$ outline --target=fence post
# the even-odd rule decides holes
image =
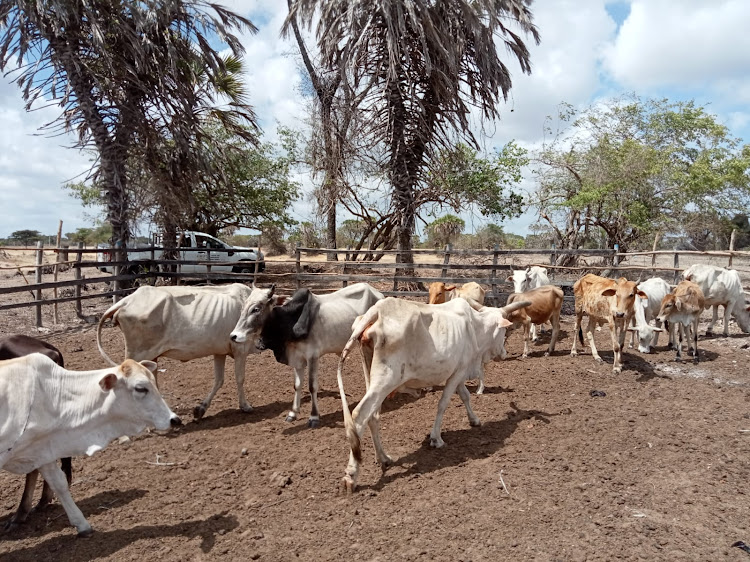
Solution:
[[[556,244],[552,241],[551,246],[550,265],[556,265]],[[555,279],[556,269],[552,268],[550,271],[549,278],[551,279]]]
[[[394,268],[394,277],[392,290],[397,292],[398,288],[398,282],[396,278],[399,274],[399,269],[397,265]],[[399,264],[401,260],[401,254],[400,250],[396,249],[395,260],[395,264]]]
[[[342,267],[342,274],[343,278],[342,283],[342,287],[346,287],[348,286],[348,282],[346,278],[346,274],[347,264],[350,258],[350,252],[349,254],[350,247],[351,246],[347,245],[346,250],[344,263]]]
[[[301,286],[300,278],[301,272],[301,262],[300,264],[301,256],[300,244],[298,241],[295,246],[296,264],[296,287],[298,290]]]
[[[678,283],[679,275],[679,253],[675,251],[674,255],[674,259],[673,266],[675,270],[673,280],[673,284],[677,284]]]
[[[652,251],[653,252],[652,257],[651,263],[652,267],[652,276],[656,276],[656,270],[655,266],[656,260],[656,253],[661,233],[658,230],[655,235]]]
[[[619,252],[619,244],[615,243],[614,246],[614,252],[613,259],[612,264],[613,262],[613,267],[618,267],[619,263],[619,256],[617,255]]]
[[[43,258],[43,243],[40,239],[37,244],[35,259],[36,268],[35,269],[35,282],[37,285],[42,283],[42,267],[41,269]],[[38,304],[36,306],[36,327],[42,327],[42,309],[41,307],[42,293],[41,289],[36,289],[35,298]]]
[[[61,234],[63,223],[60,219],[56,240],[56,262],[53,271],[53,280],[56,284],[58,280],[59,262],[63,261],[61,253]],[[53,306],[54,314],[54,323],[56,326],[59,322],[59,317],[58,304],[56,301]],[[53,299],[57,301],[58,295],[58,291],[56,285],[53,290]]]
[[[499,304],[499,297],[497,291],[497,279],[496,281],[497,272],[496,268],[498,260],[498,255],[499,245],[495,243],[493,250],[493,268],[491,271],[491,288],[493,295],[496,304]]]
[[[448,265],[449,264],[451,249],[451,244],[446,244],[444,251],[445,252],[444,257],[444,265]],[[441,277],[444,278],[448,275],[447,274],[448,269],[444,267],[441,271]]]
[[[731,252],[733,252],[734,251],[735,245],[736,229],[733,229],[730,238],[729,248],[730,254],[728,260],[728,268],[732,268],[733,256]]]
[[[76,264],[74,270],[74,278],[77,280],[82,280],[82,275],[81,268],[82,256],[83,242],[78,242],[78,250],[76,258]],[[77,315],[79,318],[82,316],[81,293],[81,285],[77,284],[75,287],[75,295],[76,299],[75,306]]]
[[[153,235],[151,238],[150,259],[149,274],[154,274],[154,285],[156,285],[156,281],[158,277],[155,274],[155,270],[158,270],[154,263],[155,261],[155,241]],[[151,284],[150,281],[149,279],[149,284]]]

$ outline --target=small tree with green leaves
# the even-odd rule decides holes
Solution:
[[[444,246],[455,240],[463,231],[465,227],[465,221],[459,217],[449,214],[434,221],[427,226],[426,230],[428,235],[428,241],[438,247]]]

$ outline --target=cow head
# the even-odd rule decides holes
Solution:
[[[602,291],[602,296],[607,297],[615,297],[610,302],[610,312],[616,319],[629,318],[634,314],[635,299],[639,297],[648,300],[648,296],[637,288],[637,283],[621,278],[617,280],[615,287],[608,288]]]
[[[513,270],[513,274],[507,278],[507,282],[513,283],[515,293],[522,293],[528,290],[530,286],[531,276],[531,270],[529,266],[524,270]]]
[[[154,375],[157,365],[151,361],[144,361],[138,362],[128,359],[111,372],[104,375],[99,382],[101,391],[112,394],[110,412],[119,418],[129,422],[128,427],[123,429],[123,433],[140,433],[144,428],[152,426],[159,430],[164,430],[172,426],[178,426],[182,423],[179,417],[171,411],[158,390]]]
[[[441,304],[446,302],[446,300],[451,300],[446,294],[455,290],[455,286],[448,287],[442,282],[434,282],[429,285],[429,304]]]
[[[246,343],[251,336],[260,332],[273,306],[277,304],[278,299],[274,297],[275,283],[268,289],[262,289],[254,287],[250,295],[244,303],[240,316],[236,325],[230,335],[231,341],[238,343]]]
[[[508,318],[517,310],[530,306],[532,302],[526,301],[521,301],[509,304],[504,307],[496,309],[487,307],[481,309],[494,315],[495,321],[491,338],[491,346],[488,359],[495,361],[506,359],[507,354],[505,343],[506,331],[508,327],[512,326],[512,322]]]
[[[671,315],[679,312],[683,305],[674,293],[668,293],[662,300],[659,312],[657,316],[657,319],[662,322],[668,321]]]
[[[636,333],[638,337],[638,346],[639,352],[647,354],[651,352],[651,346],[657,333],[660,333],[666,330],[648,325],[640,325],[635,327],[628,327],[628,331]]]

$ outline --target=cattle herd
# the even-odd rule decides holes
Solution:
[[[240,284],[205,287],[142,287],[107,310],[100,320],[96,335],[99,351],[112,367],[84,372],[65,370],[62,354],[48,343],[21,334],[0,340],[0,412],[8,413],[0,418],[0,468],[27,476],[20,506],[6,524],[7,529],[23,522],[31,511],[35,482],[40,472],[45,486],[37,508],[50,502],[54,492],[81,537],[93,531],[70,494],[71,456],[91,455],[119,436],[136,434],[148,427],[164,430],[182,424],[158,392],[156,361],[160,356],[185,361],[212,355],[214,359],[214,383],[209,395],[192,411],[197,421],[204,415],[223,382],[226,355],[234,358],[240,410],[253,411],[243,392],[247,355],[271,348],[277,361],[294,368],[294,397],[287,421],[298,419],[305,377],[311,397],[310,428],[321,425],[317,401],[319,357],[333,352],[340,356],[337,377],[350,456],[341,487],[350,492],[356,488],[361,461],[361,437],[369,426],[378,462],[384,469],[393,462],[383,448],[378,418],[383,401],[398,391],[417,395],[425,387],[444,386],[429,441],[432,447],[442,447],[441,420],[453,394],[457,393],[465,406],[470,426],[481,425],[472,408],[465,381],[478,377],[482,393],[484,364],[504,359],[506,331],[511,326],[523,327],[524,357],[528,355],[528,340],[536,341],[546,322],[551,324],[551,339],[544,356],[554,351],[559,332],[563,291],[551,284],[543,267],[516,270],[508,279],[516,290],[503,308],[484,306],[485,290],[475,282],[459,287],[433,283],[427,304],[385,296],[364,282],[321,296],[301,288],[289,299],[275,295],[275,288],[250,288]],[[658,277],[640,282],[586,275],[574,283],[575,326],[571,356],[584,344],[582,321],[587,316],[586,334],[593,358],[601,362],[591,329],[608,324],[614,353],[613,374],[622,371],[622,353],[628,330],[641,353],[649,353],[664,330],[680,360],[684,338],[695,363],[698,359],[698,320],[704,308],[714,307],[708,334],[718,319],[718,306],[724,306],[723,334],[728,335],[728,321],[732,315],[743,332],[750,333],[750,319],[738,272],[708,265],[694,265],[683,272],[683,279],[674,289]],[[342,374],[344,362],[357,342],[361,352],[366,392],[350,413]],[[119,364],[109,358],[101,343],[102,326],[109,318],[125,335],[125,361]]]

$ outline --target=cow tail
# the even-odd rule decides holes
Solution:
[[[358,463],[362,462],[361,445],[360,439],[355,429],[343,384],[343,369],[344,363],[355,342],[359,340],[366,328],[372,324],[378,317],[378,313],[374,308],[370,308],[364,315],[357,317],[353,326],[353,332],[342,352],[337,371],[337,380],[341,398],[344,417],[344,422],[347,438],[349,442],[352,453]]]
[[[582,346],[585,346],[583,335],[582,327],[583,326],[579,325],[578,330],[578,337],[579,341]]]
[[[101,342],[101,332],[103,324],[108,318],[113,317],[116,312],[123,306],[127,299],[123,299],[108,309],[102,316],[98,323],[96,336],[98,349],[103,358],[110,363],[111,367],[119,365],[113,361],[106,353],[103,348]]]

